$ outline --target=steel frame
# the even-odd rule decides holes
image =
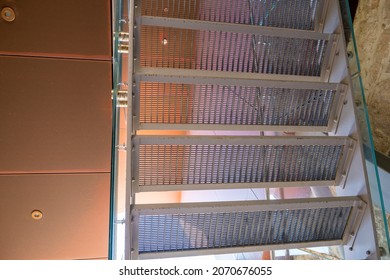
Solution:
[[[231,23],[206,21],[186,19],[149,16],[141,16],[140,23],[143,25],[163,27],[197,30],[203,30],[218,31],[240,33],[244,32],[256,35],[267,36],[301,39],[328,40],[330,39],[332,35],[313,31],[272,27],[253,25],[248,25]]]
[[[323,32],[326,16],[326,15],[328,11],[329,0],[321,0],[317,8],[315,19],[315,24],[314,31],[321,32]]]
[[[130,82],[130,86],[128,86],[127,93],[128,112],[127,117],[127,141],[126,146],[127,150],[126,157],[126,179],[125,218],[125,224],[130,226],[131,222],[131,205],[135,204],[135,199],[132,180],[133,176],[133,169],[128,167],[131,167],[133,162],[131,150],[133,146],[133,136],[135,132],[133,126],[133,114],[132,110],[133,106],[133,99],[134,93],[132,85],[134,66],[134,58],[133,54],[134,44],[134,0],[129,0],[128,13],[128,25],[129,37],[128,48],[128,81]],[[129,248],[132,248],[133,233],[130,227],[126,226],[125,229],[125,246],[124,259],[130,259],[131,257]]]

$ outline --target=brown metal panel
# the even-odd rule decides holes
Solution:
[[[110,27],[111,23],[110,18],[110,0],[71,0],[63,1],[41,0],[28,1],[16,0],[0,0],[0,9],[4,7],[11,7],[15,12],[16,17],[14,21],[10,22],[0,19],[0,32],[1,36],[0,45],[0,53],[15,53],[31,55],[69,57],[89,57],[110,59],[111,53]]]
[[[111,62],[31,58],[7,57],[0,55],[0,174],[23,173],[110,172],[111,119]]]
[[[101,174],[55,175],[6,175],[0,176],[0,259],[69,259],[102,258],[107,257],[108,243],[109,200],[109,174]],[[43,214],[42,220],[34,220],[31,216],[32,210],[40,210]]]

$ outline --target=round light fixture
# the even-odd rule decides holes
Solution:
[[[10,7],[4,7],[1,11],[1,15],[2,19],[8,22],[11,22],[15,20],[16,16],[15,11]]]
[[[42,219],[43,215],[43,213],[39,210],[35,210],[31,212],[31,216],[34,220],[38,220]]]

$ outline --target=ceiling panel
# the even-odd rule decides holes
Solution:
[[[0,56],[0,156],[0,174],[21,173],[110,172],[111,121],[111,63],[107,61],[72,60],[56,59],[28,58]]]
[[[110,26],[110,1],[104,0],[72,0],[62,1],[40,0],[29,1],[15,0],[0,0],[0,8],[9,7],[13,9],[15,13],[15,20],[10,23],[0,18],[0,33],[2,38],[0,41],[0,53],[34,54],[43,56],[78,57],[79,56],[110,59],[111,53]]]
[[[109,174],[101,174],[55,175],[36,175],[0,176],[0,259],[70,259],[103,258],[107,257],[108,243],[109,195]],[[40,210],[43,214],[42,220],[34,220],[31,216],[32,210]]]

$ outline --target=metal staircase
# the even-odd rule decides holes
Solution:
[[[352,249],[360,229],[367,236],[373,236],[371,208],[369,202],[359,136],[357,132],[339,8],[337,0],[128,0],[128,29],[118,35],[118,49],[128,59],[125,68],[128,84],[121,84],[118,89],[121,104],[127,106],[127,149],[125,241],[124,259],[138,259],[201,255],[339,245]],[[175,191],[231,189],[282,189],[295,187],[309,188],[327,194],[308,198],[290,199],[162,204],[137,204],[138,193]],[[359,258],[366,253],[349,250],[352,258]],[[181,131],[181,135],[160,135],[165,131]],[[375,255],[375,237],[368,243]]]

